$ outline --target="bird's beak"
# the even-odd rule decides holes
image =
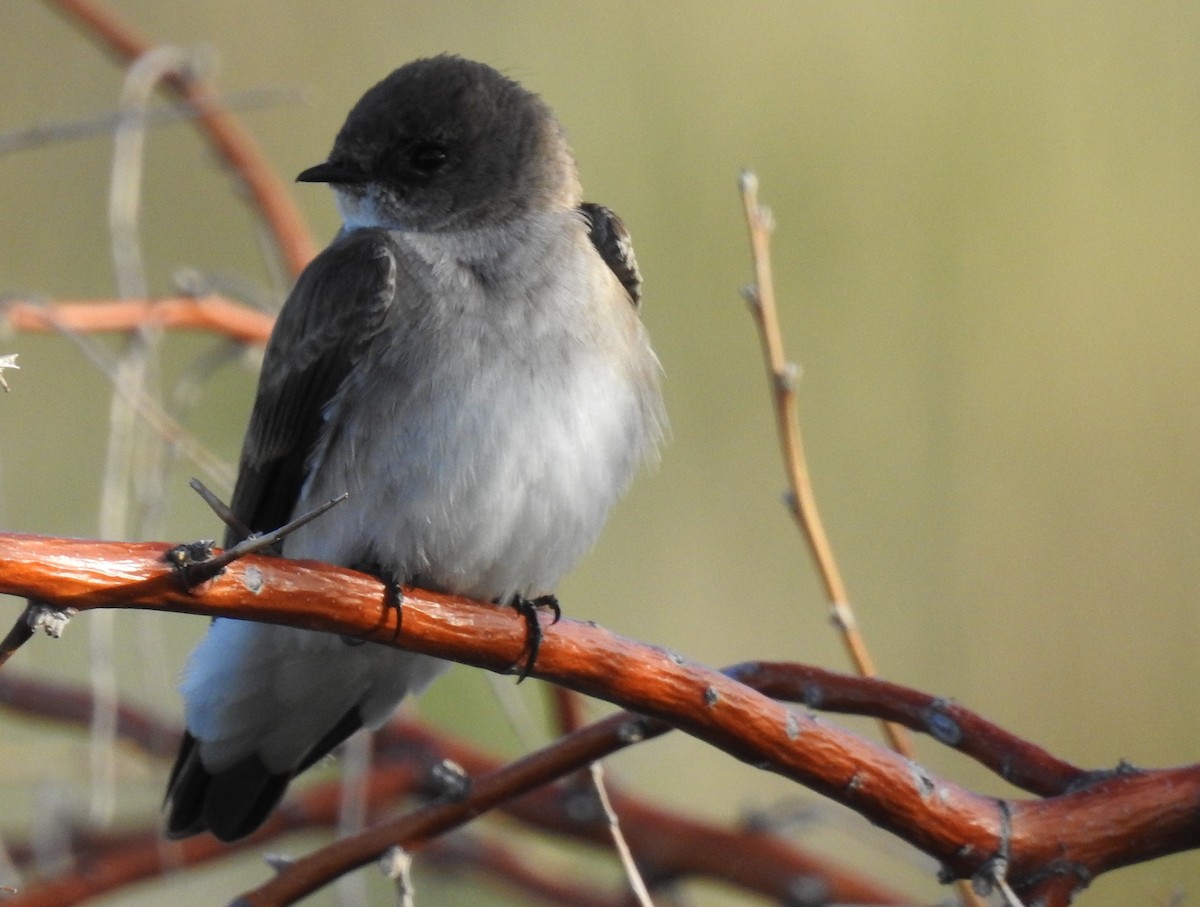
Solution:
[[[302,171],[296,178],[297,182],[340,184],[360,184],[369,181],[369,177],[361,171],[344,165],[335,164],[331,162],[324,162]]]

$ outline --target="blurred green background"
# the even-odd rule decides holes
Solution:
[[[884,676],[956,699],[1063,757],[1091,767],[1196,761],[1200,722],[1190,703],[1200,647],[1200,467],[1200,384],[1195,347],[1200,335],[1200,6],[1183,3],[687,3],[315,2],[114,0],[110,5],[159,41],[211,48],[220,89],[302,88],[307,100],[243,115],[285,178],[324,158],[345,113],[365,88],[407,59],[449,50],[494,64],[546,98],[569,129],[588,197],[614,207],[631,227],[646,281],[645,316],[664,366],[673,437],[656,472],[640,478],[593,553],[560,590],[566,611],[717,666],[760,657],[846,666],[808,559],[779,500],[783,479],[754,328],[737,292],[751,275],[735,180],[741,167],[754,167],[777,219],[776,276],[789,352],[802,363],[801,409],[819,501],[867,637]],[[110,396],[107,381],[63,338],[0,334],[0,351],[21,354],[12,393],[0,398],[0,524],[7,530],[94,536]],[[100,137],[0,155],[0,292],[87,299],[115,294],[105,214],[111,141]],[[616,758],[610,771],[653,798],[726,821],[782,802],[816,807],[822,819],[800,836],[929,903],[947,895],[928,864],[801,790],[676,735]],[[149,138],[142,237],[153,290],[168,293],[179,267],[234,274],[282,293],[278,272],[264,265],[258,227],[189,125],[158,128]],[[45,4],[7,0],[0,9],[0,132],[114,109],[121,69]],[[85,809],[88,755],[84,735],[0,717],[0,779],[7,808],[0,830],[20,837],[29,815]],[[116,624],[122,694],[175,717],[174,677],[203,620],[121,616]],[[517,753],[479,672],[456,668],[418,707],[443,727]],[[188,423],[207,446],[233,460],[253,395],[253,362],[218,371]],[[1080,900],[1087,905],[1166,904],[1173,891],[1200,889],[1200,855],[1183,855],[1102,878]],[[61,642],[34,641],[11,668],[84,679],[91,617],[78,619]],[[155,809],[166,769],[122,750],[117,810],[128,817]],[[259,863],[243,860],[177,884],[175,904],[212,904],[265,875]],[[218,532],[205,507],[186,491],[187,464],[174,471],[166,537],[180,540]],[[934,769],[988,792],[1008,792],[987,775],[925,740],[921,756]],[[323,187],[296,186],[296,196],[319,239],[336,231],[336,212]],[[419,877],[419,904],[471,903],[483,897]],[[207,337],[174,337],[167,346],[170,375],[209,346]],[[696,905],[750,903],[720,886],[697,886]],[[110,903],[161,903],[159,885]],[[539,693],[531,682],[519,692],[536,715]]]

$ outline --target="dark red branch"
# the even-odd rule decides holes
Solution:
[[[906,900],[825,859],[812,856],[788,842],[768,834],[724,828],[656,807],[610,786],[610,796],[644,873],[656,883],[697,876],[713,878],[781,903],[801,883],[818,884],[836,903],[901,904]],[[80,829],[72,837],[72,851],[78,858],[73,870],[25,891],[17,902],[62,907],[138,880],[238,852],[219,847],[184,849],[164,845],[156,831],[94,832]],[[407,719],[395,720],[377,735],[369,802],[377,820],[403,798],[419,794],[427,784],[434,765],[450,758],[473,777],[496,771],[503,763],[475,748]],[[608,848],[611,844],[608,830],[597,812],[591,821],[575,798],[594,796],[590,788],[575,788],[576,776],[503,803],[503,811],[534,828]],[[87,726],[92,710],[91,696],[85,690],[7,672],[0,672],[0,704],[33,717]],[[243,846],[261,847],[268,838],[309,826],[332,826],[336,818],[341,789],[333,783],[311,785],[292,795],[266,829]],[[118,735],[152,753],[169,759],[177,743],[180,729],[125,705],[118,715]],[[21,866],[28,856],[19,843],[9,842],[9,854]],[[111,859],[114,864],[101,872],[95,869]]]
[[[94,712],[94,699],[89,691],[69,684],[27,677],[12,671],[2,671],[0,675],[0,706],[39,719],[87,727]],[[181,728],[163,722],[128,704],[120,704],[118,708],[116,733],[121,739],[131,742],[147,753],[165,759],[174,757],[181,734]]]
[[[747,683],[772,698],[802,703],[818,711],[860,715],[897,723],[924,734],[975,759],[1013,785],[1040,796],[1058,795],[1085,782],[1089,773],[1024,740],[951,701],[876,678],[852,676],[805,665],[786,663],[751,662],[726,670],[727,675]]]
[[[725,828],[657,807],[610,784],[609,796],[628,843],[648,882],[654,883],[695,876],[711,878],[783,903],[803,880],[818,880],[832,903],[886,904],[907,903],[906,899],[826,859],[811,854],[772,834]],[[558,784],[541,786],[504,804],[505,812],[540,829],[570,836],[604,847],[611,846],[610,833],[598,813],[592,821],[580,820],[578,808],[567,808],[570,797],[595,797],[590,788],[577,788],[578,774]],[[383,729],[378,742],[385,753],[394,746],[406,750],[421,742],[462,766],[472,778],[496,771],[503,764],[479,750],[410,721],[399,721]]]

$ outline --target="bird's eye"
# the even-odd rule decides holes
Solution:
[[[419,144],[411,150],[409,156],[409,161],[412,167],[419,173],[430,176],[445,165],[448,159],[448,153],[444,146],[434,143]]]

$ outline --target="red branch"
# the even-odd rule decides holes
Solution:
[[[253,344],[265,344],[274,323],[274,316],[218,295],[207,295],[202,297],[175,297],[145,300],[60,301],[50,304],[11,302],[0,306],[0,314],[14,330],[27,332],[65,330],[80,333],[133,331],[149,324],[171,329],[185,329],[207,331],[223,335],[234,341]]]
[[[290,272],[296,276],[316,254],[317,248],[291,196],[253,137],[237,118],[220,103],[214,90],[203,80],[191,74],[177,72],[166,83],[194,108],[197,114],[196,121],[208,137],[216,152],[244,182],[257,210],[273,233]],[[131,62],[153,48],[153,43],[115,13],[94,0],[47,0],[79,25],[88,35],[124,61]]]
[[[833,902],[898,905],[906,900],[825,859],[815,857],[771,834],[724,828],[657,807],[614,788],[609,793],[644,873],[657,883],[702,875],[781,902],[804,880],[816,880]],[[140,880],[236,852],[218,847],[180,848],[161,841],[156,830],[94,833],[82,830],[72,836],[73,869],[27,888],[5,904],[61,907]],[[377,735],[369,802],[376,817],[391,809],[396,800],[419,793],[437,763],[448,758],[462,767],[471,778],[497,771],[503,763],[477,749],[411,720],[397,719]],[[607,827],[578,806],[572,778],[503,803],[502,810],[532,827],[604,847],[611,846]],[[93,707],[91,695],[81,688],[0,671],[0,704],[29,716],[87,726]],[[289,797],[267,827],[239,848],[263,845],[269,838],[305,827],[334,824],[341,792],[335,782],[311,785]],[[126,705],[118,716],[118,735],[152,754],[169,759],[177,745],[180,729]],[[486,861],[480,868],[507,877],[512,884],[536,885],[520,873]],[[18,866],[27,862],[29,849],[10,842],[8,852]]]
[[[1040,796],[1054,796],[1085,783],[1090,773],[1064,761],[950,701],[875,678],[845,675],[814,667],[787,663],[752,662],[733,668],[725,673],[774,698],[803,703],[819,711],[852,714],[882,719],[922,733],[973,758],[1015,786]]]
[[[31,717],[87,727],[95,710],[95,703],[90,691],[74,685],[29,677],[10,671],[0,672],[0,706]],[[119,737],[134,744],[148,754],[165,759],[175,756],[182,728],[161,722],[139,709],[124,703],[118,706],[116,732]]]
[[[157,829],[133,834],[119,834],[107,845],[100,839],[90,856],[85,855],[70,872],[28,887],[13,897],[4,899],[5,907],[54,907],[87,902],[99,895],[172,870],[208,862],[259,846],[266,840],[288,832],[317,825],[332,826],[336,823],[341,799],[340,785],[334,781],[309,786],[288,800],[284,808],[276,810],[254,836],[226,845],[209,835],[197,836],[178,843],[165,841]],[[372,772],[367,779],[367,802],[395,803],[396,799],[410,793],[423,778],[413,764]]]
[[[830,903],[889,904],[905,902],[902,898],[829,861],[809,854],[773,834],[731,830],[657,807],[610,784],[609,796],[629,845],[648,880],[655,883],[693,876],[707,877],[757,893],[774,902],[785,902],[801,880],[819,878]],[[536,827],[608,847],[612,840],[603,821],[581,822],[576,811],[566,807],[570,793],[562,785],[542,787],[504,804],[505,812]],[[408,720],[390,724],[379,736],[383,753],[396,746],[406,749],[425,738],[429,747],[463,767],[471,778],[498,771],[502,763],[474,748]],[[589,786],[585,796],[593,796]]]
[[[534,674],[671,724],[749,763],[779,773],[847,805],[941,861],[952,877],[972,876],[996,856],[1007,857],[1012,885],[1041,891],[1050,873],[1065,888],[1080,888],[1104,870],[1198,846],[1200,829],[1193,819],[1200,807],[1200,767],[1116,773],[1050,799],[1001,801],[970,792],[839,728],[797,713],[722,674],[585,623],[565,620],[548,627]],[[401,627],[382,584],[365,574],[326,565],[251,556],[230,566],[226,574],[191,592],[182,590],[163,558],[166,545],[95,542],[0,534],[0,592],[35,598],[61,608],[132,607],[276,622],[354,636],[508,673],[525,658],[524,620],[509,608],[406,588]]]

